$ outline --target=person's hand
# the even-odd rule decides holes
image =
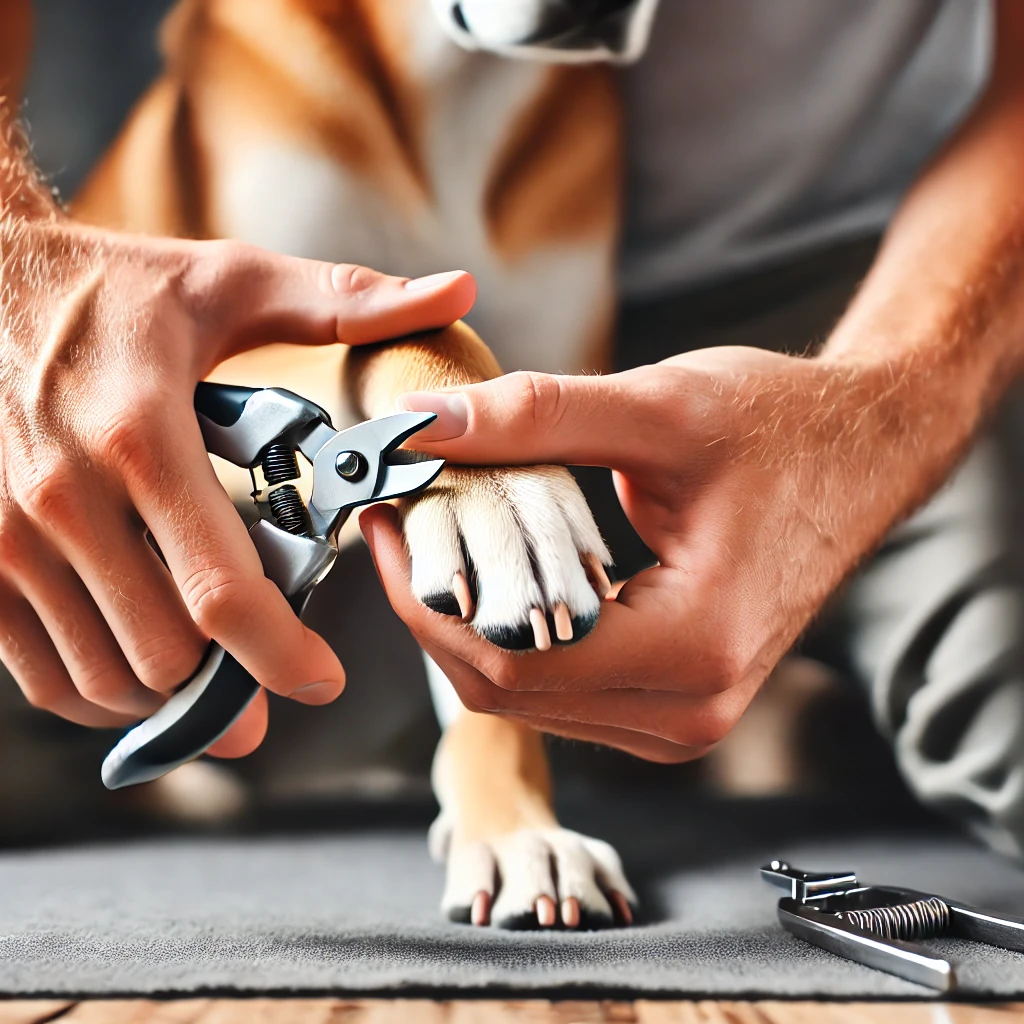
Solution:
[[[0,300],[0,657],[32,704],[88,726],[126,724],[150,713],[198,666],[210,638],[219,642],[267,689],[313,705],[331,701],[345,685],[343,669],[325,641],[301,624],[263,568],[241,520],[214,474],[193,409],[194,386],[226,357],[268,341],[358,344],[450,323],[469,310],[476,290],[471,276],[459,272],[411,283],[364,268],[288,258],[233,242],[191,242],[117,235],[46,219],[0,223],[3,261]],[[252,750],[265,732],[266,702],[263,695],[212,752],[232,756]],[[146,539],[147,528],[166,560],[166,569]]]
[[[619,747],[654,761],[681,761],[702,755],[731,729],[763,681],[838,583],[880,539],[888,527],[935,484],[915,462],[918,422],[907,410],[914,383],[900,380],[898,368],[787,357],[743,347],[699,351],[625,373],[601,377],[519,373],[442,393],[403,395],[400,407],[440,413],[436,422],[416,436],[415,448],[466,464],[551,463],[612,466],[622,508],[660,563],[628,581],[605,605],[594,633],[580,644],[523,656],[500,651],[460,622],[420,605],[410,593],[409,568],[394,508],[373,506],[360,519],[389,598],[416,638],[449,677],[467,708],[516,716],[546,731]]]

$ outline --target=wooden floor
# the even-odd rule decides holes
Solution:
[[[1024,1021],[1024,1003],[976,1005],[927,1002],[911,1003],[711,1002],[551,1002],[539,1000],[507,1001],[474,1000],[443,1002],[416,1000],[276,999],[228,1000],[189,999],[160,1002],[139,1000],[51,1001],[0,1001],[0,1024],[176,1024],[420,1024],[512,1024],[588,1024],[601,1021],[610,1024],[1006,1024]]]

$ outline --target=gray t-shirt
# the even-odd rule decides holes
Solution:
[[[627,196],[620,278],[626,298],[640,298],[699,286],[833,242],[882,229],[915,174],[966,113],[985,83],[990,66],[993,23],[989,0],[661,0],[646,53],[623,73],[627,115]]]

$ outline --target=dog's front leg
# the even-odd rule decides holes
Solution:
[[[631,922],[635,899],[616,852],[608,843],[560,827],[552,806],[552,792],[543,736],[523,724],[463,709],[447,726],[435,756],[432,784],[442,809],[431,830],[430,845],[434,857],[447,862],[447,883],[441,907],[452,920],[517,929],[555,926],[593,928]]]
[[[443,908],[452,919],[512,928],[543,926],[594,927],[631,920],[634,897],[616,853],[608,844],[561,828],[553,810],[548,766],[542,736],[520,723],[465,711],[438,666],[425,659],[436,706],[446,731],[436,754],[433,777],[441,813],[431,832],[431,850],[448,864]],[[501,469],[447,468],[427,492],[401,503],[403,526],[412,561],[412,586],[417,598],[437,612],[459,616],[499,647],[521,650],[582,639],[596,621],[607,580],[601,566],[611,560],[574,479],[563,467],[542,466]],[[348,352],[347,386],[354,403],[366,416],[393,412],[395,398],[403,392],[470,383],[500,375],[500,367],[483,342],[464,324],[431,335]]]

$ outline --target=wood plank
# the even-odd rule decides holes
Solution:
[[[764,1015],[757,1024],[813,1024],[911,1024],[1013,1024],[1024,1021],[1024,1004],[1002,1004],[978,1005],[932,1002],[900,1003],[821,1003],[764,1001],[755,1004]]]
[[[198,1024],[204,1014],[219,1004],[234,1005],[234,1001],[226,1001],[203,999],[190,999],[162,1001],[161,1000],[88,1000],[79,1003],[64,1016],[59,1019],[59,1024]]]
[[[657,1002],[639,1000],[634,1005],[638,1024],[1013,1024],[1024,1023],[1024,1004],[1000,1004],[978,1005],[931,1002],[901,1003],[854,1003],[832,1002],[824,1003],[769,1001],[747,1002],[715,1001],[689,1002]]]
[[[138,1000],[92,1000],[76,1004],[59,1001],[0,1001],[0,1024],[43,1024],[54,1019],[61,1024],[513,1024],[745,1024],[1024,1024],[1024,1003],[972,1005],[931,1002],[896,1003],[685,1001],[664,1002],[651,1000],[623,1001],[467,1000],[443,1002],[403,999],[251,999],[221,1000],[193,999],[162,1001]]]
[[[73,1005],[71,1001],[63,1000],[0,1000],[0,1024],[42,1024],[57,1017]]]

